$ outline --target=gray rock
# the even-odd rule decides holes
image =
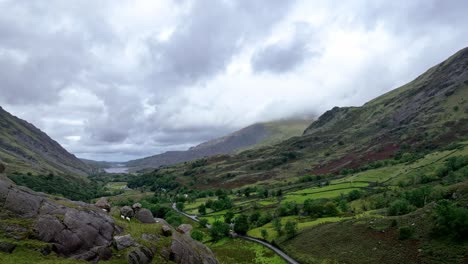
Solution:
[[[136,203],[132,205],[133,210],[136,211],[140,210],[142,207],[141,203]]]
[[[33,195],[17,188],[14,188],[9,191],[4,204],[4,209],[8,210],[16,214],[21,217],[30,218],[36,216],[39,210],[40,205],[44,199],[41,196]]]
[[[12,253],[16,247],[16,245],[6,242],[0,242],[0,252]]]
[[[149,249],[145,247],[139,247],[134,250],[128,254],[128,263],[131,264],[150,264],[152,261],[154,256],[153,252]]]
[[[176,263],[194,263],[213,264],[217,264],[218,262],[212,251],[207,247],[201,243],[192,239],[190,236],[182,235],[174,231],[172,238],[170,260]]]
[[[129,206],[123,206],[120,210],[120,214],[124,216],[125,217],[133,218],[132,217],[134,216],[134,212],[132,208]]]
[[[135,218],[139,220],[140,222],[145,223],[154,223],[156,222],[151,212],[147,209],[143,209],[145,208],[138,210],[135,215]]]
[[[156,223],[158,223],[164,225],[170,226],[171,225],[164,220],[165,219],[159,218],[155,218]]]
[[[111,207],[110,203],[108,202],[107,198],[103,197],[99,199],[95,204],[96,207],[106,210],[108,212],[110,211]]]
[[[185,234],[191,235],[190,234],[190,233],[192,230],[192,226],[189,224],[182,224],[178,226],[176,230],[180,233]]]
[[[115,236],[114,239],[114,244],[117,249],[120,250],[130,247],[135,245],[135,241],[132,238],[130,234],[122,236]]]
[[[49,254],[51,249],[59,255],[69,257],[79,255],[81,259],[90,259],[99,255],[92,252],[93,248],[110,247],[114,231],[114,222],[111,217],[94,206],[80,202],[75,202],[65,199],[57,197],[53,198],[43,194],[34,192],[27,188],[17,186],[0,179],[0,211],[4,211],[12,217],[32,218],[31,225],[26,228],[12,225],[3,225],[0,229],[6,236],[10,237],[23,239],[26,236],[34,237],[42,241],[51,244],[43,252],[43,254]]]
[[[144,240],[148,241],[152,241],[157,242],[160,238],[160,236],[159,235],[149,234],[145,234],[147,233],[143,234],[142,233],[141,238]]]
[[[36,223],[34,228],[36,233],[36,235],[41,241],[48,242],[53,242],[60,232],[62,232],[65,228],[65,226],[55,217],[51,215],[41,215],[38,219]]]
[[[163,225],[162,228],[162,234],[167,237],[172,235],[172,229],[171,227],[167,225]]]

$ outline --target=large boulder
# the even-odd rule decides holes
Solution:
[[[139,220],[140,222],[145,223],[156,223],[156,222],[151,212],[147,209],[144,208],[139,210],[135,213],[135,218]]]
[[[11,253],[15,250],[16,246],[16,245],[6,242],[0,242],[0,252]]]
[[[118,251],[135,245],[135,241],[132,238],[130,234],[122,236],[115,236],[114,239],[114,243]]]
[[[102,209],[107,211],[108,212],[110,211],[111,207],[111,206],[108,200],[106,199],[108,198],[103,197],[99,199],[95,204],[95,206]]]
[[[176,263],[194,263],[213,264],[217,264],[218,262],[212,251],[207,247],[201,243],[192,239],[190,236],[182,235],[176,232],[173,232],[171,248],[170,260]]]
[[[192,230],[192,226],[189,224],[182,224],[177,227],[177,230],[179,233],[186,234],[190,235],[190,233]]]
[[[154,256],[153,252],[149,249],[143,246],[141,246],[131,251],[128,255],[128,263],[131,264],[149,264],[153,261]]]
[[[134,212],[132,208],[129,206],[123,206],[120,210],[120,214],[124,216],[125,217],[133,218],[132,217],[134,216]]]
[[[136,203],[132,205],[133,210],[136,211],[140,210],[142,207],[141,203]]]

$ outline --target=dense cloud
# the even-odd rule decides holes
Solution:
[[[0,68],[0,103],[7,110],[33,123],[80,157],[111,160],[126,160],[170,150],[184,149],[208,139],[220,136],[255,122],[300,115],[318,114],[336,105],[358,105],[414,78],[427,69],[468,44],[468,16],[464,13],[468,8],[466,1],[419,0],[413,1],[306,1],[260,0],[256,1],[216,0],[154,1],[94,1],[88,0],[70,3],[58,0],[44,1],[0,0]]]

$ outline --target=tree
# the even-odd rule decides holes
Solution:
[[[328,216],[337,216],[339,212],[335,203],[333,202],[327,202],[324,206],[324,214]]]
[[[347,196],[348,201],[353,201],[358,199],[361,198],[361,192],[358,190],[353,190],[348,194],[348,198]]]
[[[266,229],[262,229],[261,232],[262,238],[265,240],[267,240],[268,236],[268,231]]]
[[[252,224],[256,224],[260,217],[260,212],[258,211],[256,211],[250,215],[249,218],[249,222]]]
[[[234,221],[234,231],[239,234],[243,234],[242,235],[246,234],[249,229],[248,217],[246,215],[242,214],[238,216],[237,216]]]
[[[202,228],[206,228],[206,227],[208,224],[208,220],[203,218],[199,220],[199,224]]]
[[[176,208],[181,211],[183,211],[185,207],[183,202],[177,202],[176,204]]]
[[[288,237],[288,238],[292,238],[293,237],[297,234],[298,228],[297,223],[292,221],[287,221],[287,223],[285,225],[285,230]]]
[[[201,204],[198,208],[198,212],[202,215],[205,215],[206,213],[206,208],[205,204]]]
[[[224,216],[224,222],[230,224],[235,215],[234,214],[232,211],[228,211]]]
[[[214,241],[217,241],[223,238],[228,236],[229,234],[230,229],[228,224],[225,223],[218,220],[214,222],[210,229],[210,234]]]
[[[204,237],[204,233],[198,230],[194,230],[191,234],[191,236],[194,240],[201,241],[202,241]]]
[[[278,218],[273,219],[273,226],[275,230],[278,234],[278,236],[280,236],[282,232],[282,224],[280,218],[276,217]]]
[[[319,217],[323,216],[324,212],[324,208],[323,205],[318,202],[311,199],[304,200],[303,211],[310,216],[319,218]]]
[[[388,209],[388,215],[394,216],[399,215],[403,215],[408,213],[412,211],[414,209],[413,208],[406,199],[398,199],[400,200],[395,200],[395,201],[391,203]]]

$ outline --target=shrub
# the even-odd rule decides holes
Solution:
[[[411,227],[405,226],[403,226],[399,228],[399,238],[400,240],[404,240],[409,238],[413,236],[414,231]]]
[[[242,234],[246,234],[249,229],[249,225],[247,216],[243,214],[241,214],[235,218],[234,225],[234,231],[237,233]]]
[[[229,225],[223,222],[219,221],[215,221],[211,227],[210,230],[210,234],[214,241],[217,241],[229,235],[229,231],[230,231]]]
[[[204,233],[198,230],[194,230],[191,234],[191,236],[194,240],[201,241],[202,241],[204,237]]]
[[[388,209],[388,215],[393,215],[391,216],[399,215],[403,215],[413,211],[414,207],[410,205],[408,201],[405,199],[399,199],[391,203]]]
[[[460,207],[458,207],[451,203],[445,200],[441,200],[435,209],[435,224],[433,229],[433,233],[437,236],[446,236],[454,238],[456,240],[462,241],[468,239],[468,209]]]
[[[358,199],[361,198],[361,192],[358,190],[352,190],[348,195],[347,197],[348,201],[353,201]]]
[[[287,235],[288,238],[292,238],[293,237],[297,234],[298,228],[297,222],[290,221],[286,221],[288,222],[285,225],[285,231]]]

